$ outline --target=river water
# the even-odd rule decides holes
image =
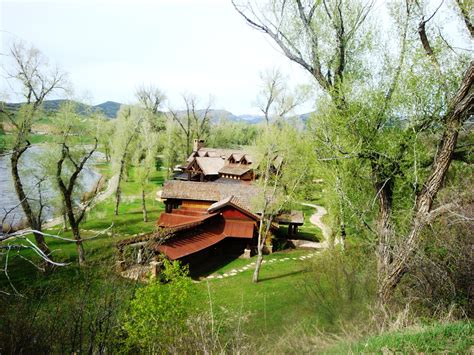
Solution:
[[[3,219],[7,225],[17,226],[24,223],[25,217],[21,205],[16,208],[4,218],[8,211],[19,204],[19,200],[16,194],[11,174],[11,170],[10,155],[0,156],[0,223]],[[45,155],[48,154],[48,149],[43,146],[35,145],[28,149],[21,158],[19,167],[21,179],[26,193],[33,207],[37,208],[39,195],[37,185],[38,179],[45,175],[43,165]],[[42,190],[42,199],[45,206],[42,214],[44,222],[60,214],[59,210],[60,200],[60,195],[54,178],[55,166],[47,170],[50,176],[41,184]],[[81,192],[90,191],[94,189],[101,176],[101,175],[94,170],[92,164],[103,159],[102,153],[95,153],[78,177],[78,184],[75,190],[77,193],[76,201],[80,198]]]

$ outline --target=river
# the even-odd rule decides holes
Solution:
[[[45,146],[35,145],[28,149],[21,158],[19,167],[21,179],[28,197],[32,205],[36,207],[39,196],[37,185],[38,178],[44,176],[42,164],[44,155],[48,153]],[[16,194],[11,174],[11,170],[10,155],[0,156],[0,222],[3,220],[7,212],[19,204],[19,200]],[[43,220],[45,221],[59,215],[59,192],[54,178],[54,171],[49,171],[49,174],[53,176],[48,178],[41,184],[42,188],[42,197],[45,207],[43,211]],[[92,164],[103,159],[102,153],[96,152],[80,174],[78,178],[78,186],[74,189],[79,192],[77,199],[79,199],[80,193],[93,190],[101,177],[99,173],[94,170]],[[4,223],[17,227],[25,222],[25,216],[21,206],[19,206],[6,216]]]

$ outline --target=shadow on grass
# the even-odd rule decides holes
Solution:
[[[262,278],[259,279],[259,282],[263,282],[272,280],[284,278],[304,273],[309,272],[309,269],[301,269],[303,270],[295,271],[283,274],[270,277],[266,277]]]

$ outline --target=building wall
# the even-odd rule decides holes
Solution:
[[[208,201],[190,200],[183,200],[182,203],[182,207],[193,208],[207,209],[212,203],[213,202]]]

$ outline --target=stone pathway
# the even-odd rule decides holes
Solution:
[[[203,279],[205,280],[216,279],[221,279],[231,277],[248,270],[252,270],[255,268],[256,262],[252,262],[242,267],[237,269],[233,269],[225,273],[221,274],[212,274]],[[262,264],[273,264],[292,260],[295,261],[302,261],[314,257],[318,252],[313,252],[308,254],[297,257],[274,258],[272,259],[267,258],[262,261]]]

